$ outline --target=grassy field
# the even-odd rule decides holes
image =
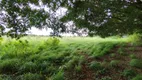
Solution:
[[[27,36],[22,38],[18,40],[5,37],[1,38],[0,39],[0,80],[142,80],[142,49],[140,41],[141,40],[139,36],[135,34],[130,36],[129,36],[121,38],[122,37],[115,36],[106,38],[94,37],[68,37],[58,38],[42,37],[38,36],[38,37]]]

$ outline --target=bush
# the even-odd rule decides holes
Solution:
[[[110,66],[115,67],[117,67],[120,61],[118,60],[113,60],[110,62]]]
[[[138,68],[141,68],[142,70],[142,60],[136,59],[132,59],[130,62],[130,66]]]
[[[3,74],[5,75],[0,75],[0,80],[16,80],[11,77],[12,76],[7,75]]]
[[[111,49],[113,48],[115,43],[109,42],[105,42],[97,44],[96,44],[93,49],[92,52],[93,52],[93,56],[96,57],[100,57],[108,53],[110,50]]]
[[[59,39],[55,37],[50,37],[52,38],[47,39],[47,41],[45,41],[45,45],[56,46],[59,44],[60,40]]]
[[[76,66],[79,62],[79,57],[75,56],[65,64],[65,69],[73,69],[71,68],[75,67],[75,64]]]
[[[53,80],[64,80],[64,73],[61,69],[57,74],[53,76]]]
[[[3,39],[4,38],[0,37],[0,45],[2,43]]]
[[[75,68],[76,71],[79,72],[81,71],[81,65],[76,65]]]
[[[142,80],[142,75],[138,75],[131,80]]]
[[[112,58],[116,56],[116,55],[117,54],[114,53],[110,54],[110,58],[111,56]]]
[[[90,63],[90,68],[95,70],[99,70],[103,68],[102,67],[100,63],[98,62],[93,61],[93,62]]]
[[[130,57],[132,59],[136,59],[137,58],[135,54],[131,54]]]
[[[42,80],[42,76],[38,74],[34,73],[36,74],[31,73],[28,73],[21,75],[16,78],[16,80]]]
[[[112,78],[110,77],[105,77],[100,80],[112,80]]]
[[[130,79],[135,76],[136,76],[136,72],[134,70],[130,69],[125,69],[127,70],[124,70],[121,74],[124,76],[129,78]]]
[[[7,72],[8,71],[13,72],[18,71],[19,68],[22,63],[22,62],[19,61],[19,59],[9,59],[1,61],[0,62],[1,62],[0,65],[0,72]]]
[[[37,68],[37,67],[36,63],[31,62],[27,62],[25,63],[21,66],[19,71],[26,72],[35,72]]]

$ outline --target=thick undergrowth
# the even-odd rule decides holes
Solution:
[[[74,37],[66,38],[58,39],[60,38],[38,37],[30,37],[28,36],[18,40],[6,38],[0,38],[0,80],[142,80],[142,56],[141,51],[142,53],[142,47],[140,41],[140,39],[138,35],[134,35],[128,37],[122,38],[114,36],[115,37],[104,38],[96,37],[92,38],[86,37]]]

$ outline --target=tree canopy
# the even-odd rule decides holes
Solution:
[[[1,0],[0,7],[1,22],[0,23],[1,35],[6,34],[12,36],[9,34],[14,34],[14,37],[25,33],[25,31],[26,31],[33,26],[39,28],[43,28],[46,24],[48,28],[52,28],[55,32],[55,33],[66,32],[66,27],[63,23],[70,21],[73,21],[76,26],[77,29],[87,29],[88,35],[92,36],[95,35],[99,35],[105,37],[105,36],[118,35],[131,34],[135,32],[140,32],[141,34],[142,28],[142,1],[140,0]],[[61,18],[57,18],[52,14],[62,7],[67,8],[67,10],[66,15]],[[9,31],[5,33],[3,29],[9,29]],[[45,11],[45,6],[49,10],[51,11]],[[30,6],[34,6],[34,8],[32,7]]]

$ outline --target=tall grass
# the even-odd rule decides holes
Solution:
[[[48,78],[54,79],[55,80],[64,79],[64,69],[71,69],[73,68],[79,71],[80,71],[81,67],[81,63],[83,63],[85,59],[83,59],[85,58],[80,56],[80,53],[87,54],[95,57],[99,57],[104,55],[117,44],[132,42],[134,42],[132,36],[123,38],[117,37],[110,37],[106,38],[96,37],[68,37],[59,38],[39,37],[32,37],[28,36],[22,38],[18,40],[5,37],[1,38],[0,39],[0,75],[1,73],[0,79],[9,80],[35,80],[45,80]],[[137,35],[134,35],[134,39],[135,37]]]

